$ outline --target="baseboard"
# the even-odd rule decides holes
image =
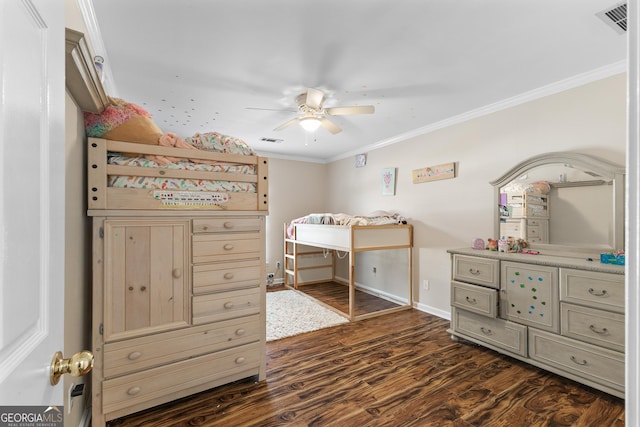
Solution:
[[[418,302],[414,302],[413,307],[417,309],[426,313],[431,314],[436,316],[451,321],[451,313],[440,309],[423,304]]]

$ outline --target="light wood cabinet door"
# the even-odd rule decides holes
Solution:
[[[190,323],[189,300],[189,221],[185,220],[105,220],[104,227],[105,264],[104,313],[104,341],[120,339],[186,326]]]

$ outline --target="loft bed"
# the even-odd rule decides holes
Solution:
[[[96,138],[88,138],[88,210],[189,210],[268,211],[268,158],[252,155],[236,154],[134,143]],[[159,158],[158,156],[175,160],[164,164],[149,159]]]
[[[366,217],[357,217],[341,214],[312,214],[292,221],[284,226],[284,248],[285,254],[284,283],[285,287],[303,292],[304,285],[329,281],[342,283],[348,286],[348,311],[343,311],[316,298],[319,303],[352,321],[360,320],[412,307],[412,263],[413,227],[398,216],[379,215]],[[360,252],[390,250],[406,248],[408,270],[407,291],[408,297],[405,302],[396,301],[393,307],[360,314],[356,314],[356,289],[369,293],[372,292],[356,285],[355,274],[355,255]],[[348,256],[348,281],[336,277],[335,258],[340,252]],[[331,279],[323,278],[319,280],[299,280],[302,272],[319,269],[330,270]],[[328,263],[306,264],[301,263],[301,257],[322,254],[326,257],[328,252],[331,256],[326,258]]]

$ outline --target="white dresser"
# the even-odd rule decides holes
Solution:
[[[619,397],[624,397],[625,367],[624,363],[625,339],[624,267],[583,259],[536,255],[503,253],[465,248],[450,250],[452,263],[451,300],[452,317],[450,333],[454,339],[461,338],[476,343]]]

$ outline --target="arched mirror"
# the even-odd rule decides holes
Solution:
[[[527,241],[531,248],[550,254],[595,253],[604,251],[624,249],[624,168],[601,159],[580,153],[556,152],[533,157],[520,163],[492,182],[496,204],[494,231],[496,236],[521,238]]]

